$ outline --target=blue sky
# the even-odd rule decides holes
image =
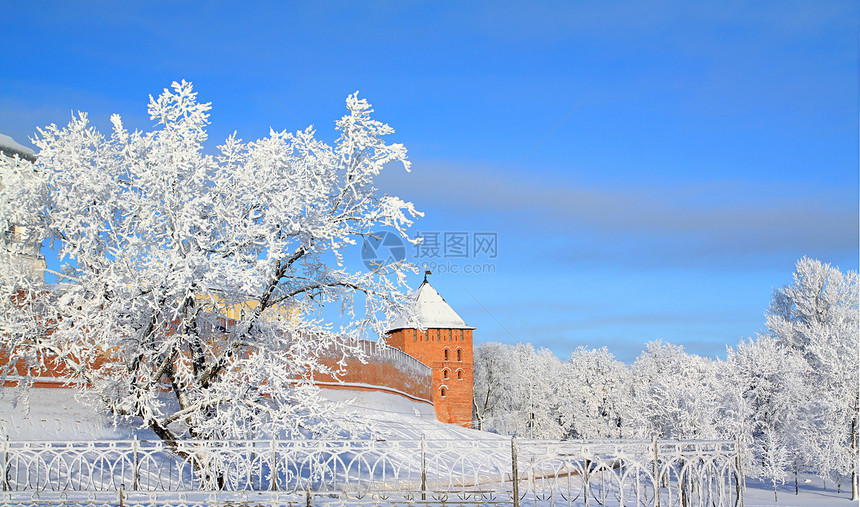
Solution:
[[[689,351],[712,356],[761,330],[772,290],[789,282],[795,261],[805,254],[853,271],[858,268],[858,32],[860,7],[847,2],[674,2],[575,4],[567,2],[522,3],[494,2],[247,3],[240,9],[229,3],[97,3],[5,2],[0,69],[0,131],[25,144],[37,126],[67,123],[71,111],[88,111],[93,122],[106,131],[110,113],[121,113],[127,126],[148,129],[145,102],[175,79],[192,80],[202,100],[214,103],[210,136],[213,146],[234,130],[246,141],[267,135],[269,128],[295,130],[314,123],[321,137],[334,140],[333,121],[344,113],[344,97],[357,90],[375,106],[375,116],[398,130],[391,140],[406,144],[414,165],[411,174],[394,168],[379,181],[384,190],[414,202],[426,215],[414,228],[422,233],[496,233],[498,256],[470,253],[467,258],[409,258],[437,264],[432,284],[476,331],[477,341],[532,342],[565,357],[579,345],[606,346],[623,360],[632,360],[648,341],[659,339],[684,345]],[[462,273],[476,263],[482,273]]]

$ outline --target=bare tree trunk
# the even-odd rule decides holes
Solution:
[[[795,457],[794,464],[794,476],[795,490],[795,494],[797,495],[799,494],[798,477],[798,462],[797,457]]]

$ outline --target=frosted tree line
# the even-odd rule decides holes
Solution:
[[[550,351],[523,344],[482,343],[475,350],[475,413],[480,429],[525,437],[584,439],[627,438],[694,439],[736,439],[742,444],[747,474],[778,484],[797,480],[799,473],[814,473],[838,488],[851,484],[853,497],[857,499],[858,417],[860,322],[858,318],[858,276],[806,257],[798,261],[792,282],[776,292],[766,315],[766,332],[728,349],[725,361],[686,353],[683,347],[657,341],[648,344],[631,366],[616,360],[607,348],[577,348],[566,361],[555,357]]]

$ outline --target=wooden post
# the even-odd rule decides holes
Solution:
[[[688,507],[687,480],[687,476],[688,474],[685,468],[685,460],[682,453],[679,464],[680,474],[679,480],[681,500],[681,507]]]
[[[518,478],[517,451],[516,438],[512,436],[511,443],[511,449],[512,463],[511,467],[512,473],[513,495],[513,507],[519,507],[519,503],[520,499],[519,495]]]
[[[656,434],[652,436],[653,462],[653,474],[655,498],[655,506],[660,507],[661,503],[660,493],[659,466],[658,443]]]
[[[271,480],[270,487],[271,491],[278,491],[278,483],[277,485],[278,477],[277,454],[276,440],[272,438],[270,446],[272,464],[270,472],[271,474]]]
[[[4,441],[3,464],[2,491],[6,491],[8,489],[9,449],[9,435],[7,434]]]
[[[855,408],[851,423],[851,454],[852,458],[851,475],[851,501],[857,501],[860,497],[860,492],[858,492],[858,457],[857,424],[856,397],[855,399]]]
[[[420,443],[421,467],[421,494],[422,500],[426,500],[426,441],[425,436],[422,432]]]
[[[133,490],[137,491],[139,487],[139,462],[138,453],[139,445],[138,436],[134,434],[133,443]]]
[[[587,507],[591,504],[589,502],[590,496],[590,480],[591,466],[592,462],[590,458],[584,459],[583,480],[583,497],[584,505]]]
[[[745,484],[745,479],[742,466],[742,449],[739,437],[736,437],[735,443],[736,449],[736,489],[737,501],[736,503],[737,507],[743,507],[743,496]]]

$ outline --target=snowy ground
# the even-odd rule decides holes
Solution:
[[[149,432],[114,427],[110,420],[94,414],[74,398],[74,391],[65,389],[36,389],[32,390],[29,414],[25,416],[22,408],[14,403],[11,389],[0,389],[0,438],[7,437],[11,440],[100,440],[129,439],[136,433],[140,439],[155,439]],[[393,440],[407,440],[418,439],[423,435],[429,440],[441,440],[460,439],[472,441],[477,439],[496,440],[508,438],[501,436],[440,423],[435,420],[435,412],[429,404],[410,401],[397,395],[383,393],[325,390],[326,398],[346,404],[352,409],[374,421],[384,437]],[[777,487],[778,503],[774,498],[772,487],[754,478],[748,478],[744,507],[782,506],[820,507],[858,505],[850,500],[850,490],[837,493],[835,484],[828,483],[825,490],[820,479],[810,476],[801,478],[800,494],[795,496],[793,482]]]
[[[467,439],[471,441],[481,439],[494,440],[507,438],[494,434],[478,431],[440,422],[436,418],[435,410],[430,404],[411,401],[401,396],[379,392],[366,392],[331,390],[323,389],[322,394],[328,399],[344,403],[352,410],[377,423],[377,429],[389,440],[407,440],[420,439],[422,435],[429,440]]]
[[[793,481],[777,487],[777,494],[778,502],[774,500],[774,493],[771,485],[752,478],[747,478],[747,488],[744,498],[744,507],[757,507],[774,506],[787,507],[791,506],[802,507],[821,507],[858,505],[850,500],[850,484],[847,491],[843,488],[841,493],[837,493],[835,484],[828,483],[826,491],[820,479],[812,476],[802,477],[799,486],[799,494],[795,496],[795,490]]]
[[[115,427],[110,419],[95,413],[76,398],[77,391],[73,389],[31,389],[29,397],[29,410],[21,403],[16,402],[13,388],[0,388],[0,438],[7,437],[11,440],[110,440],[131,439],[134,433],[130,428]],[[156,437],[148,434],[146,438]]]
[[[31,389],[29,412],[14,400],[13,389],[0,387],[0,438],[7,437],[11,440],[111,440],[130,439],[136,434],[142,440],[159,439],[149,431],[123,427],[115,427],[110,419],[96,414],[76,399],[76,391],[71,389]],[[428,439],[498,439],[504,437],[437,422],[434,407],[426,403],[411,401],[399,395],[379,392],[322,389],[324,398],[342,403],[348,408],[376,423],[377,429],[386,439],[419,440],[422,434]]]

